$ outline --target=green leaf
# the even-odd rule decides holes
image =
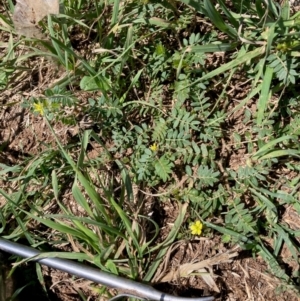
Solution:
[[[245,63],[249,62],[254,58],[258,57],[264,53],[265,51],[265,46],[263,46],[255,49],[255,50],[244,53],[242,52],[244,51],[240,50],[241,55],[227,63],[222,65],[216,69],[206,74],[200,78],[188,85],[180,87],[180,90],[178,87],[177,93],[191,86],[196,85],[196,84],[204,81],[214,77],[215,76],[220,74],[224,74],[227,71]]]
[[[204,7],[206,10],[207,14],[209,18],[214,24],[218,29],[227,34],[232,38],[236,39],[238,36],[238,34],[236,30],[225,22],[218,11],[217,11],[213,5],[211,0],[204,0]]]
[[[269,159],[272,158],[276,158],[284,156],[288,156],[300,158],[300,150],[290,149],[285,149],[283,150],[277,150],[271,151],[265,155],[261,156],[260,159],[261,160]]]
[[[180,0],[180,2],[185,3],[185,4],[190,6],[194,8],[194,9],[200,13],[204,14],[205,12],[204,8],[203,7],[201,2],[200,1],[192,0]]]
[[[190,81],[187,79],[183,79],[185,80],[176,81],[174,87],[175,87],[175,91],[174,92],[173,97],[178,99],[181,102],[185,101],[189,96],[190,90],[189,85]]]
[[[169,179],[171,174],[172,174],[172,167],[174,167],[174,165],[170,160],[166,158],[166,155],[164,155],[156,160],[154,164],[156,174],[165,182]]]
[[[214,186],[215,183],[219,181],[218,175],[219,177],[220,173],[219,171],[214,171],[213,169],[209,169],[209,167],[205,165],[206,166],[201,165],[198,169],[197,173],[197,177],[200,181],[201,186]]]
[[[273,152],[278,150],[274,150],[275,145],[281,142],[289,141],[294,139],[294,137],[289,135],[284,135],[286,136],[282,136],[267,143],[258,150],[252,157],[253,160],[259,160],[266,156],[267,154]],[[288,153],[285,154],[288,155]],[[285,151],[284,149],[283,151]],[[298,152],[297,150],[296,152]]]
[[[152,136],[152,140],[154,141],[158,141],[159,142],[163,141],[167,133],[167,123],[165,119],[161,118],[158,118],[160,119],[155,121],[155,126],[153,130]]]
[[[85,76],[81,79],[80,84],[80,88],[85,91],[95,91],[99,89],[98,85],[95,80],[94,77],[90,76]]]
[[[218,52],[229,51],[230,51],[236,48],[238,44],[239,43],[220,43],[218,44],[212,44],[200,45],[190,46],[188,47],[188,51],[196,53]]]
[[[95,76],[85,76],[81,79],[80,84],[80,88],[85,91],[99,91],[97,90],[105,91],[109,91],[111,88],[109,84],[109,80],[107,79],[104,80],[104,78],[101,80],[95,78]]]
[[[260,125],[261,125],[264,119],[264,115],[267,105],[268,101],[271,97],[271,93],[270,88],[273,76],[273,68],[267,66],[266,69],[264,76],[263,84],[262,85],[261,94],[257,105],[258,109],[257,118],[257,124]]]
[[[55,170],[53,170],[51,174],[52,178],[52,182],[53,192],[56,200],[58,200],[59,189],[58,188],[58,181],[57,176]]]

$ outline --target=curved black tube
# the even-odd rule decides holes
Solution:
[[[135,296],[139,298],[157,301],[210,301],[214,300],[214,296],[194,298],[189,298],[179,297],[168,294],[166,294],[155,289],[149,285],[144,284],[112,274],[69,260],[56,258],[33,259],[32,260],[53,268],[58,269],[76,276],[87,279],[100,284],[120,290],[123,293]],[[41,254],[41,252],[33,248],[26,246],[0,238],[0,250],[25,258],[29,258]]]

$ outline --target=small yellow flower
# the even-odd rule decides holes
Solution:
[[[189,229],[190,229],[192,234],[195,235],[200,235],[202,231],[203,225],[199,220],[195,222],[190,225]]]
[[[156,143],[155,143],[149,147],[151,151],[152,150],[154,152],[156,152],[158,149],[158,147]]]
[[[38,103],[34,103],[33,105],[34,109],[34,112],[36,112],[40,114],[42,116],[44,116],[45,111],[45,107],[43,103],[39,102]]]

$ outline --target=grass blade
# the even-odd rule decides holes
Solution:
[[[212,3],[211,0],[204,0],[204,7],[207,13],[207,15],[209,18],[218,29],[225,33],[229,36],[234,39],[237,39],[238,35],[237,31],[226,23],[225,22],[219,13],[215,8]]]
[[[186,203],[182,205],[180,203],[178,208],[179,214],[168,236],[162,245],[158,254],[148,270],[146,274],[143,279],[143,281],[150,282],[155,273],[156,272],[159,265],[167,251],[169,247],[174,241],[183,222],[185,217],[188,205]]]
[[[249,62],[253,59],[260,56],[261,55],[265,52],[265,46],[260,47],[254,50],[246,53],[241,56],[239,56],[235,59],[223,65],[203,76],[199,79],[190,84],[179,89],[178,92],[192,86],[196,84],[214,77],[214,76],[225,73],[227,71],[243,64],[247,62]]]
[[[238,44],[239,43],[222,43],[218,44],[211,44],[201,45],[191,46],[186,50],[188,51],[198,53],[217,52],[230,51],[236,48]]]
[[[294,139],[294,137],[289,135],[284,135],[286,136],[282,136],[267,143],[258,150],[252,157],[253,160],[258,160],[260,159],[272,150],[277,143],[278,145],[278,143]]]
[[[273,68],[271,68],[268,66],[267,65],[266,70],[264,76],[261,92],[261,94],[257,105],[258,109],[257,118],[257,124],[261,126],[264,118],[264,114],[267,106],[268,101],[271,97],[271,93],[270,88],[272,82],[273,76]]]

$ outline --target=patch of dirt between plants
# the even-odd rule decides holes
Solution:
[[[214,295],[217,301],[232,301],[253,300],[257,301],[270,300],[278,301],[289,300],[295,301],[299,300],[295,292],[281,291],[279,288],[280,283],[277,279],[267,273],[268,269],[265,263],[260,257],[254,258],[248,252],[240,251],[239,256],[230,263],[223,263],[217,266],[213,269],[214,279],[218,287],[220,292],[213,292],[200,276],[196,276],[175,279],[169,283],[161,283],[154,286],[158,289],[170,294],[184,297],[197,298],[195,297]],[[212,257],[217,254],[225,253],[228,247],[220,242],[220,238],[216,236],[210,239],[204,239],[184,242],[172,256],[169,262],[169,268],[176,270],[179,266],[187,263],[204,260]]]
[[[81,300],[79,296],[81,294],[88,296],[88,300],[99,300],[98,295],[95,290],[93,292],[93,286],[96,286],[91,281],[83,279],[77,279],[66,273],[46,267],[43,267],[43,274],[45,279],[45,283],[48,289],[49,295],[56,298],[53,300],[66,301],[74,301]]]
[[[32,156],[39,154],[50,147],[55,147],[56,143],[54,137],[43,118],[39,116],[35,116],[26,109],[24,109],[20,106],[14,106],[2,112],[1,115],[0,130],[1,128],[0,141],[1,144],[5,143],[6,144],[2,152],[2,160],[5,155],[7,155],[6,159],[8,164],[10,160],[14,163],[18,162],[18,156]],[[62,143],[66,144],[69,138],[66,132],[67,127],[59,122],[56,122],[53,127],[54,131]]]

